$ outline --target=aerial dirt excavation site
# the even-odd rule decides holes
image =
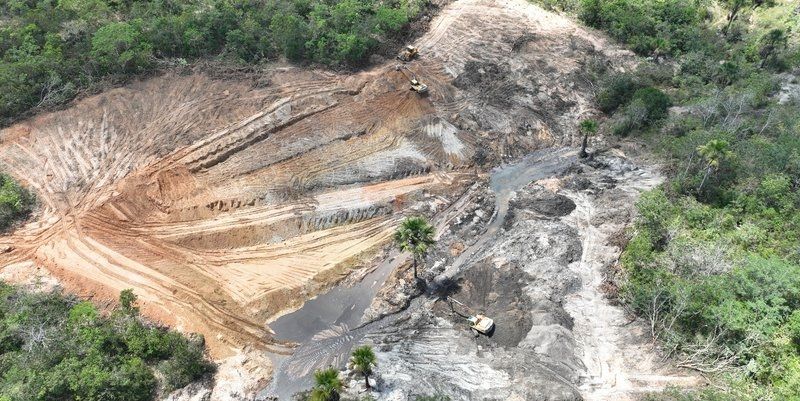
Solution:
[[[615,239],[630,223],[638,193],[661,182],[657,171],[639,165],[632,148],[607,148],[590,161],[578,159],[578,122],[597,113],[592,104],[592,85],[585,75],[591,64],[618,70],[632,69],[637,59],[599,34],[521,0],[458,0],[442,6],[427,32],[411,43],[420,53],[410,62],[387,60],[352,74],[281,64],[270,68],[261,85],[192,73],[158,76],[80,100],[68,109],[41,115],[0,132],[0,165],[38,195],[39,209],[27,224],[0,238],[0,279],[21,284],[58,285],[101,306],[113,305],[121,290],[132,288],[146,317],[186,333],[201,333],[219,370],[211,381],[191,385],[169,396],[175,400],[291,399],[292,394],[309,388],[313,370],[333,365],[344,370],[352,346],[372,344],[378,357],[373,395],[380,400],[406,400],[422,394],[444,394],[455,400],[624,400],[669,386],[697,386],[700,378],[663,364],[642,328],[603,296],[604,271],[620,257]],[[429,289],[420,291],[413,283],[410,255],[396,251],[391,238],[402,219],[424,215],[436,229],[436,243],[418,269]],[[493,335],[476,337],[435,289],[446,288],[451,298],[494,319]],[[356,397],[364,393],[363,379],[353,374],[344,392]],[[409,90],[411,78],[426,86],[427,93]]]

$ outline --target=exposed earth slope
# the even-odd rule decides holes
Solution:
[[[66,111],[47,114],[0,132],[1,167],[37,192],[42,206],[34,221],[0,240],[0,264],[5,276],[22,281],[40,273],[57,278],[68,290],[110,303],[123,288],[134,288],[148,316],[185,331],[203,333],[214,358],[244,365],[240,350],[286,352],[286,347],[277,347],[266,322],[299,305],[348,273],[352,267],[369,267],[399,221],[408,213],[436,213],[446,208],[471,186],[494,165],[521,157],[535,150],[577,143],[576,123],[592,113],[592,86],[585,73],[592,62],[623,70],[633,63],[632,56],[564,18],[546,12],[523,1],[460,0],[446,6],[417,43],[423,57],[406,65],[431,89],[428,97],[409,91],[407,77],[389,60],[368,70],[349,75],[278,65],[268,71],[269,86],[253,87],[244,82],[220,81],[201,75],[165,75],[86,99]],[[271,367],[260,358],[258,376],[268,379]],[[240,380],[225,369],[217,382]],[[488,242],[481,256],[498,243]],[[571,303],[580,308],[581,297]]]

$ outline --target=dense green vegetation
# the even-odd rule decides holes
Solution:
[[[600,109],[609,116],[599,129],[606,134],[633,137],[647,144],[662,156],[667,170],[667,183],[643,195],[637,206],[640,213],[622,259],[621,299],[647,321],[665,351],[680,365],[712,375],[721,388],[689,393],[674,390],[650,397],[655,400],[800,400],[800,175],[800,105],[797,99],[780,101],[779,89],[798,80],[782,73],[800,67],[800,47],[794,34],[800,27],[798,4],[789,1],[571,0],[543,0],[543,5],[573,13],[587,24],[603,30],[651,60],[632,73],[603,72],[597,99]],[[668,114],[669,105],[679,106]]]
[[[14,223],[25,218],[32,210],[35,200],[32,194],[15,182],[12,178],[5,174],[0,173],[0,231],[7,229]]]
[[[255,63],[284,56],[291,60],[308,60],[331,65],[363,63],[379,44],[402,31],[421,11],[425,0],[190,0],[186,1],[170,0],[9,0],[0,3],[0,120],[5,122],[34,107],[57,105],[72,98],[81,91],[108,80],[153,70],[160,65],[178,64],[200,57],[216,56],[248,63]]]
[[[201,339],[189,340],[175,332],[145,324],[138,316],[136,298],[130,290],[123,291],[120,297],[121,306],[106,316],[89,303],[56,292],[48,293],[27,292],[0,282],[0,401],[48,400],[153,400],[159,385],[165,392],[180,388],[212,371],[214,367],[204,359],[204,347]]]
[[[579,17],[586,24],[606,31],[613,37],[628,44],[637,53],[647,55],[679,54],[694,46],[697,42],[701,41],[706,33],[703,29],[698,29],[699,25],[708,15],[705,8],[699,6],[701,0],[582,0],[580,7]]]

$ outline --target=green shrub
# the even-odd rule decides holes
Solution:
[[[580,10],[581,4],[581,0],[536,0],[536,3],[540,5],[544,8],[548,10],[566,12],[572,13],[576,12]]]
[[[202,342],[191,342],[177,333],[145,324],[129,311],[115,311],[109,316],[102,316],[90,302],[80,302],[57,293],[31,293],[0,283],[0,372],[0,399],[25,400],[144,401],[153,399],[158,385],[154,372],[156,368],[164,373],[165,380],[162,384],[165,389],[180,388],[213,370],[213,365],[204,359]],[[130,301],[129,307],[136,301],[134,296]]]
[[[16,222],[26,217],[31,212],[34,205],[34,198],[32,194],[15,182],[12,178],[7,175],[0,173],[0,230],[4,230]]]
[[[691,50],[696,44],[698,37],[702,35],[702,26],[700,22],[704,20],[708,12],[701,2],[674,0],[649,1],[645,0],[583,0],[579,13],[580,19],[589,26],[604,30],[617,40],[627,43],[636,52],[643,55],[676,55]]]
[[[754,212],[742,209],[741,202],[724,209],[693,201],[672,200],[664,191],[657,190],[644,194],[637,205],[639,212],[635,225],[636,231],[626,248],[621,259],[627,274],[619,295],[628,305],[648,319],[653,319],[659,337],[680,354],[686,347],[701,346],[710,338],[716,339],[707,352],[709,359],[735,357],[735,363],[754,372],[755,387],[746,389],[743,394],[770,390],[776,394],[792,394],[800,382],[791,368],[800,358],[800,293],[800,265],[774,256],[774,249],[763,256],[755,253],[767,246],[774,246],[773,238],[782,237],[782,224],[771,230],[759,230],[759,234],[745,242],[738,240],[744,231],[758,229],[755,223],[742,224],[735,221]],[[779,204],[786,191],[786,179],[780,175],[765,178],[761,191]],[[773,209],[763,203],[757,203],[750,207],[763,211]],[[728,396],[723,393],[702,395],[698,393],[686,397],[697,397]],[[776,214],[761,215],[778,222],[785,219]],[[725,256],[715,254],[716,249],[725,249]],[[657,246],[659,236],[664,245]]]
[[[637,99],[628,104],[623,110],[615,115],[612,133],[617,136],[626,136],[647,126],[648,120],[648,112],[647,105],[641,99]]]
[[[800,350],[800,310],[796,310],[792,312],[792,313],[788,319],[787,318],[786,326],[788,334],[796,347]]]
[[[612,133],[618,136],[625,136],[635,131],[649,127],[666,116],[668,108],[671,104],[669,98],[661,91],[652,87],[646,87],[637,90],[631,95],[631,99],[621,112],[616,113],[613,126]]]
[[[690,390],[688,391],[676,388],[670,388],[660,393],[655,393],[649,394],[644,397],[643,401],[741,401],[741,399],[735,396],[716,389]]]
[[[150,62],[151,50],[151,45],[143,40],[141,33],[136,25],[125,22],[113,22],[99,28],[92,37],[92,45],[91,56],[101,69],[108,72],[136,72],[145,69]]]
[[[407,11],[401,8],[400,9],[392,8],[385,6],[380,6],[376,12],[375,15],[376,22],[378,27],[382,33],[389,33],[396,32],[409,22]]]
[[[780,79],[777,75],[800,49],[786,34],[792,23],[780,16],[794,10],[788,3],[776,2],[785,12],[761,12],[774,2],[755,2],[739,10],[749,14],[733,22],[723,35],[704,9],[715,2],[691,2],[620,0],[584,0],[579,12],[583,20],[629,45],[634,51],[660,59],[665,55],[675,58],[679,69],[670,76],[671,62],[637,68],[635,75],[609,77],[602,85],[597,97],[599,108],[613,115],[605,122],[616,135],[640,134],[640,138],[662,156],[668,181],[663,188],[643,195],[637,206],[639,211],[633,235],[621,257],[623,268],[620,299],[649,322],[662,346],[681,358],[691,355],[691,363],[700,370],[716,370],[726,360],[726,378],[714,377],[724,382],[725,391],[670,391],[649,396],[651,400],[720,400],[795,399],[800,390],[800,318],[796,312],[800,306],[800,217],[800,141],[796,133],[800,123],[796,102],[776,102]],[[676,114],[667,113],[673,101],[682,108]]]
[[[612,113],[620,107],[629,103],[634,93],[641,87],[631,74],[617,74],[611,76],[603,82],[602,87],[597,96],[596,100],[600,110],[606,113]]]
[[[209,373],[214,372],[214,366],[204,359],[203,349],[196,345],[183,340],[173,351],[171,357],[159,364],[158,368],[165,378],[165,388],[170,391],[181,388]]]
[[[668,108],[671,106],[671,102],[668,96],[662,91],[656,88],[651,87],[648,87],[637,90],[633,95],[633,101],[640,100],[647,111],[647,122],[650,123],[663,118],[666,116]]]

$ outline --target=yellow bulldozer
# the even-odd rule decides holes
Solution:
[[[409,62],[413,60],[419,53],[419,49],[413,46],[408,45],[398,54],[397,58],[404,62]]]

